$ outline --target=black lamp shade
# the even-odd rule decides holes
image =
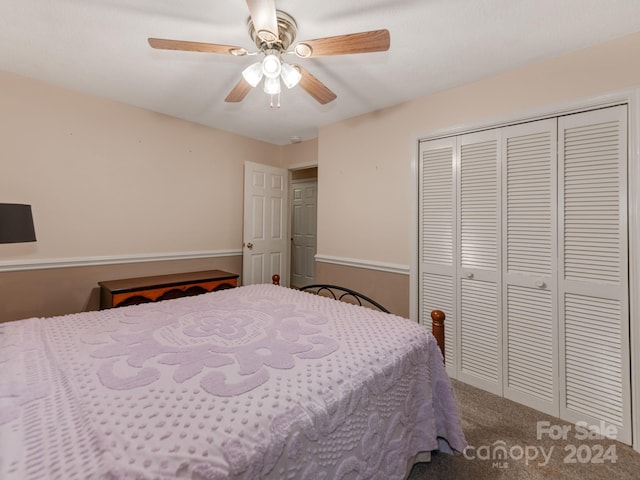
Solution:
[[[31,207],[30,205],[0,203],[0,243],[12,243],[31,242],[36,241],[36,239]]]

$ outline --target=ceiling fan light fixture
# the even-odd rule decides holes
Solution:
[[[281,62],[277,55],[273,54],[267,54],[262,62],[262,71],[264,75],[268,78],[276,78],[280,75],[281,71]]]
[[[294,47],[294,51],[297,56],[303,58],[307,58],[311,56],[313,51],[312,47],[305,43],[299,43]]]
[[[264,83],[264,92],[271,95],[279,94],[281,91],[281,87],[279,78],[274,78],[266,77]]]
[[[290,89],[294,87],[298,84],[302,77],[301,73],[298,69],[291,65],[286,63],[282,63],[281,68],[281,77],[286,87]]]
[[[243,70],[242,75],[245,80],[253,87],[256,87],[263,77],[263,67],[262,62],[256,62]]]

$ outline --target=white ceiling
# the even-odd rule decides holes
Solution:
[[[299,87],[282,92],[280,109],[269,109],[269,97],[256,87],[241,104],[227,104],[223,100],[240,78],[241,71],[257,58],[204,53],[155,50],[148,45],[147,37],[153,37],[237,45],[256,51],[247,31],[248,9],[245,0],[1,0],[0,5],[0,69],[54,84],[277,144],[287,144],[294,135],[306,139],[317,136],[317,127],[400,103],[548,57],[557,56],[640,30],[640,0],[334,0],[310,1],[276,0],[276,7],[292,15],[298,23],[297,41],[384,28],[390,31],[391,49],[385,52],[296,60],[337,94],[337,100],[322,107]]]

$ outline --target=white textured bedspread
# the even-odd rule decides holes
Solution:
[[[399,317],[274,285],[254,285],[181,299],[94,312],[0,324],[0,478],[5,479],[242,479],[403,479],[408,458],[423,450],[464,450],[465,442],[454,397],[436,342],[425,327]]]

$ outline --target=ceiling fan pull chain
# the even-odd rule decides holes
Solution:
[[[278,93],[277,96],[277,103],[275,106],[276,108],[280,108],[280,93]],[[274,104],[273,100],[274,94],[271,94],[270,97],[270,108],[274,108]]]

